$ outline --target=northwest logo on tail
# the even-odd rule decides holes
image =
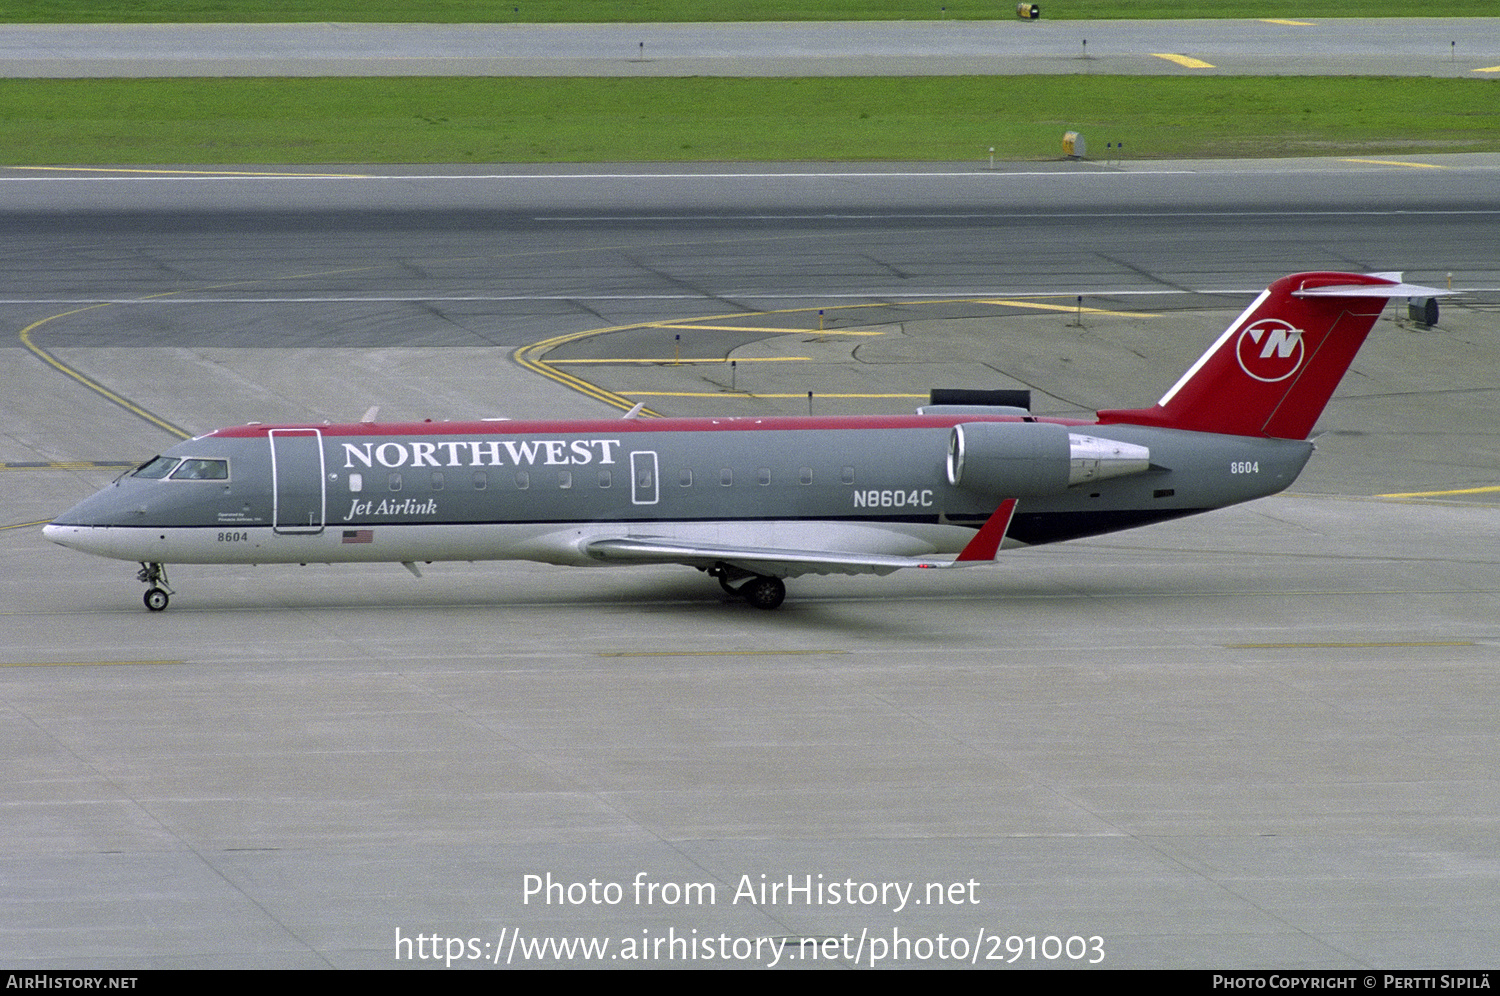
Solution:
[[[1264,318],[1242,330],[1237,342],[1236,354],[1241,369],[1252,378],[1267,383],[1275,383],[1291,377],[1303,364],[1305,357],[1303,341],[1304,330],[1299,329],[1280,319]]]

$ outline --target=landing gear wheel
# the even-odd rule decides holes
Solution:
[[[785,599],[786,591],[784,582],[779,578],[767,576],[757,576],[740,587],[737,592],[751,605],[762,610],[772,610],[778,608]]]
[[[143,599],[145,605],[151,612],[160,612],[167,608],[172,590],[168,581],[165,564],[142,562],[136,579],[146,584],[148,588]]]

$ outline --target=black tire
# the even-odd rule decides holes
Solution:
[[[750,605],[763,610],[772,610],[777,608],[785,601],[786,591],[784,582],[780,578],[765,576],[757,576],[740,587],[739,592]]]
[[[153,587],[146,591],[143,600],[146,607],[153,612],[159,612],[167,609],[170,599],[169,594],[161,588]]]

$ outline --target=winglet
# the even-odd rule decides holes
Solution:
[[[955,559],[954,564],[958,563],[995,560],[998,550],[1008,531],[1017,501],[1013,498],[1003,501],[986,522]]]

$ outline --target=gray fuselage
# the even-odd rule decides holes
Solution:
[[[859,418],[628,419],[581,422],[487,422],[238,427],[201,436],[164,451],[161,476],[127,475],[55,520],[48,537],[71,547],[119,559],[179,563],[532,559],[555,563],[590,563],[581,545],[600,537],[651,536],[915,555],[957,552],[1004,498],[1020,496],[1008,542],[1038,544],[1103,533],[1218,508],[1281,491],[1295,479],[1313,449],[1307,442],[1056,419],[962,415],[921,415]],[[956,426],[1000,426],[1010,435],[1045,437],[1046,446],[1026,448],[1005,484],[976,471],[954,485],[948,461]],[[1060,486],[1057,481],[1052,440],[1071,431],[1149,450],[1149,465],[1120,476]],[[990,458],[975,451],[969,463]]]

